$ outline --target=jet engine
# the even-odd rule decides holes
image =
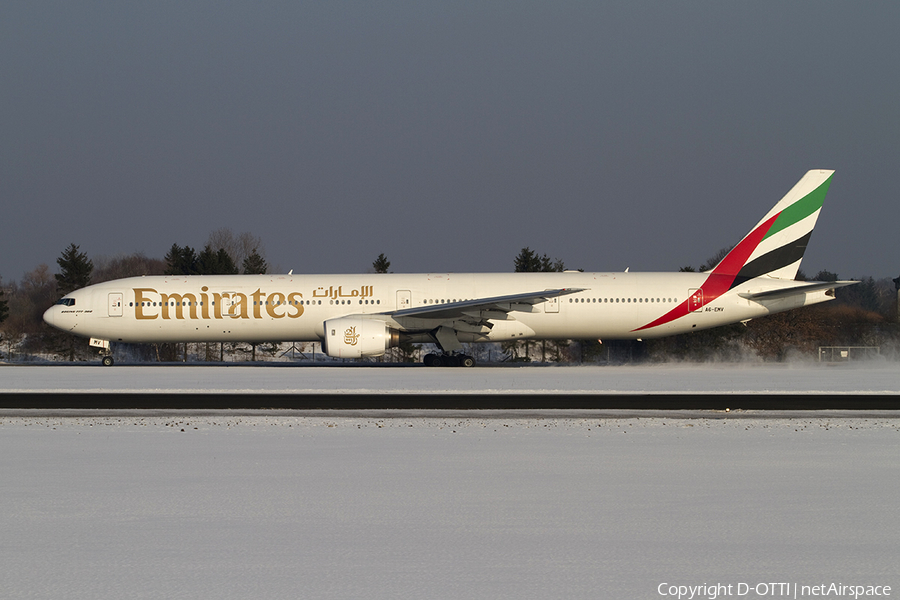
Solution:
[[[399,332],[391,329],[388,325],[381,321],[356,317],[346,317],[328,320],[324,322],[325,336],[322,344],[323,351],[329,356],[339,358],[355,358],[383,355],[388,348],[399,346]]]

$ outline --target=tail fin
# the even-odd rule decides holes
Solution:
[[[734,277],[731,287],[761,276],[783,279],[794,279],[817,219],[833,175],[834,170],[810,170],[801,179],[772,209],[722,260],[711,272],[715,275]]]

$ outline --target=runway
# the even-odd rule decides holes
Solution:
[[[893,411],[900,409],[900,369],[891,362],[830,365],[815,363],[793,364],[738,364],[587,367],[483,367],[471,369],[432,369],[415,366],[205,366],[161,365],[101,367],[60,365],[0,367],[0,409],[292,410],[690,410],[721,411],[816,410]]]
[[[741,410],[764,411],[804,411],[827,410],[872,411],[897,411],[900,407],[900,397],[895,395],[723,394],[634,394],[624,395],[596,394],[523,394],[517,395],[495,394],[269,394],[150,393],[7,393],[0,395],[0,409],[190,410],[195,411],[224,410],[280,410],[299,411],[322,410],[360,411],[373,410],[480,410],[507,411],[540,410],[593,411],[601,410],[628,411],[644,410],[649,411],[694,410],[717,411],[726,416]]]

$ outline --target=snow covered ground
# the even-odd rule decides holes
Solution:
[[[732,585],[729,597],[780,597],[764,586],[738,596],[738,584],[887,585],[900,594],[900,520],[896,517],[900,487],[900,422],[887,412],[741,413],[739,419],[712,412],[503,411],[280,412],[26,411],[0,412],[0,598],[653,598],[680,585]],[[430,369],[377,367],[0,367],[0,391],[192,392],[325,392],[590,393],[900,393],[900,376],[893,362],[836,366],[798,365]]]
[[[818,363],[784,364],[727,364],[705,365],[681,364],[650,366],[516,367],[478,367],[470,369],[432,369],[421,367],[402,367],[230,366],[117,366],[110,368],[94,366],[0,366],[0,392],[99,392],[328,393],[344,392],[390,394],[431,392],[450,393],[576,394],[595,393],[691,393],[900,394],[900,368],[895,362],[873,361],[830,366]]]
[[[793,418],[514,418],[435,416],[272,416],[265,413],[156,416],[126,410],[112,415],[0,416],[0,597],[23,598],[657,598],[659,585],[727,585],[767,583],[885,585],[900,591],[900,518],[900,420],[828,415]]]

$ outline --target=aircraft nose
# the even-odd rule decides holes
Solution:
[[[48,324],[59,329],[59,325],[57,321],[58,315],[58,311],[56,306],[52,306],[43,313],[43,320]]]

